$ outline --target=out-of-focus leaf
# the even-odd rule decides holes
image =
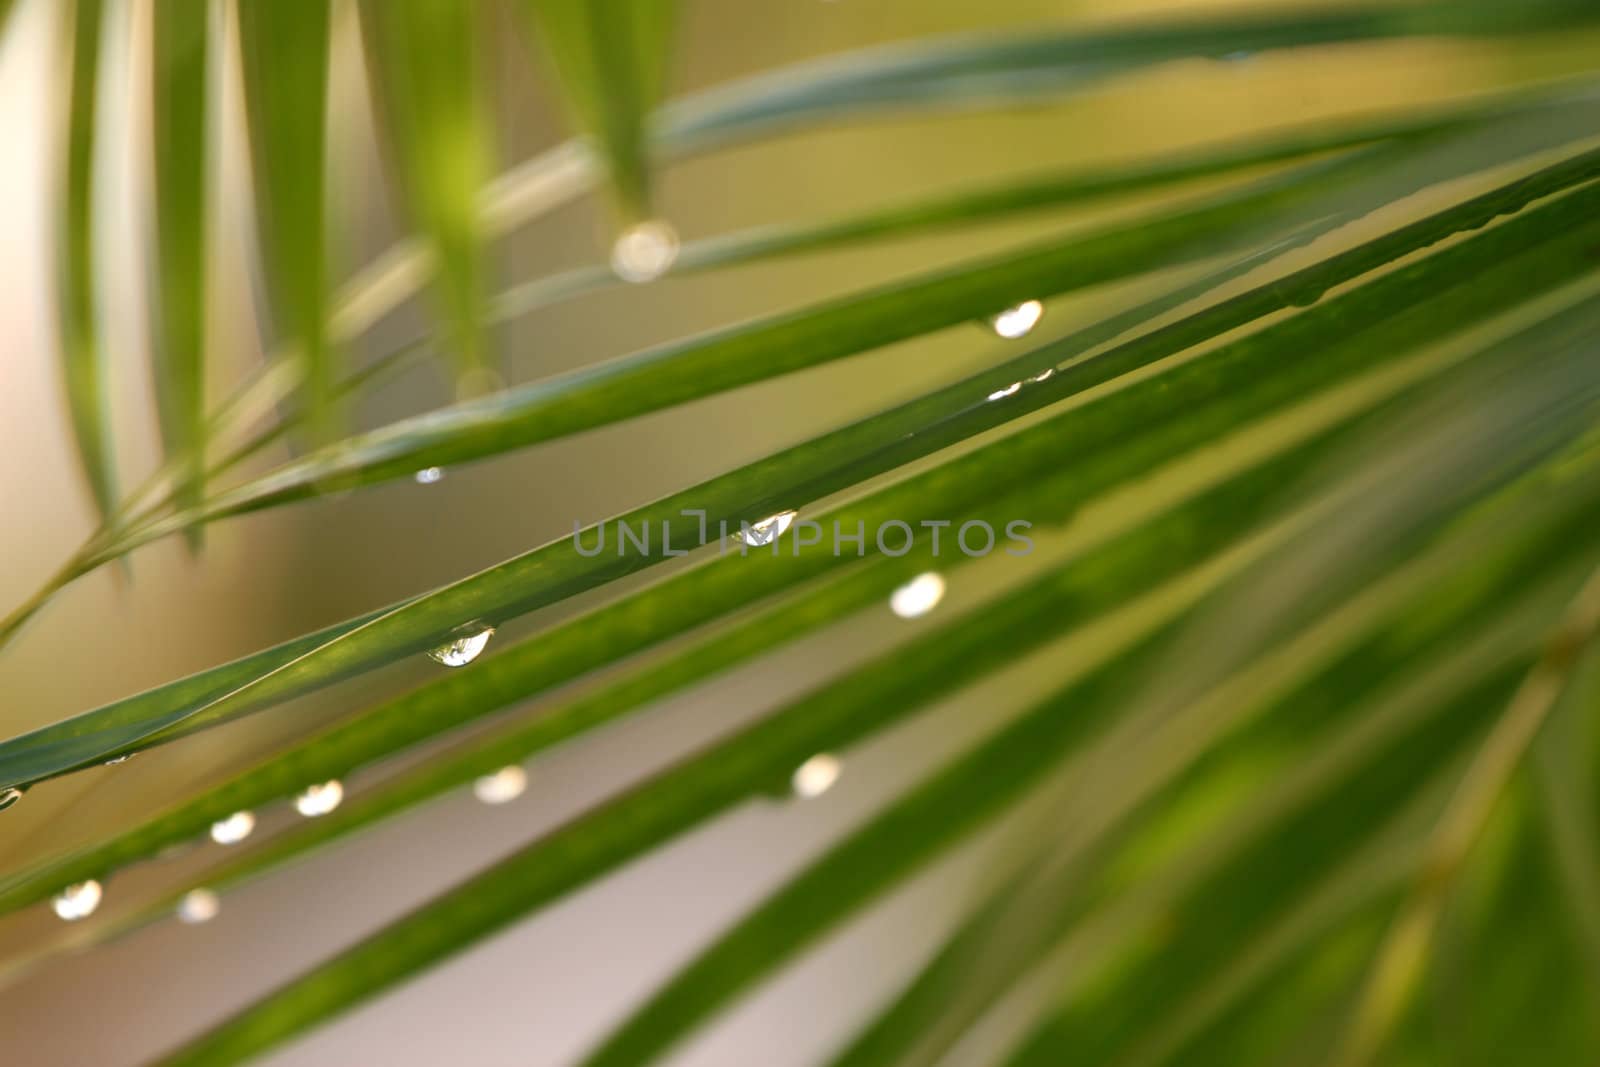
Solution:
[[[431,249],[437,265],[437,282],[448,328],[448,349],[455,362],[459,389],[481,392],[487,359],[486,340],[481,326],[485,281],[485,252],[476,199],[489,174],[491,134],[478,79],[476,44],[478,5],[451,0],[363,0],[360,12],[372,85],[397,176],[412,217]]]
[[[647,154],[647,119],[664,95],[672,28],[675,21],[676,0],[622,0],[600,6],[584,0],[521,0],[520,5],[554,66],[564,96],[579,128],[600,146],[624,217],[633,222],[648,216],[650,209],[650,178]]]
[[[117,495],[106,360],[99,336],[94,278],[93,225],[93,183],[99,61],[103,7],[101,0],[66,0],[60,5],[72,75],[66,107],[60,233],[57,270],[59,279],[60,351],[69,412],[81,463],[102,521],[109,521],[117,509]]]
[[[153,15],[152,76],[152,149],[155,232],[154,369],[164,445],[169,455],[187,457],[177,479],[175,498],[195,506],[204,492],[203,448],[205,437],[205,361],[207,306],[207,240],[209,139],[207,135],[209,4],[204,0],[154,0]]]
[[[261,244],[278,336],[303,360],[307,415],[312,439],[320,443],[331,436],[338,422],[334,409],[334,368],[326,333],[328,293],[325,214],[326,108],[329,67],[330,10],[327,1],[239,0],[239,32],[254,181],[258,240]]]

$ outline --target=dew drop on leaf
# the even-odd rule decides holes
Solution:
[[[103,894],[102,885],[96,880],[91,879],[69,886],[60,892],[52,901],[52,906],[57,916],[64,920],[75,921],[89,916],[99,907]]]
[[[214,891],[203,887],[191,890],[182,897],[177,908],[177,916],[181,922],[188,924],[198,924],[207,922],[216,917],[220,910],[220,899]]]
[[[234,813],[226,818],[213,823],[210,830],[211,839],[219,844],[228,845],[238,843],[250,835],[254,828],[256,820],[252,812],[246,810]]]
[[[498,805],[507,803],[517,798],[525,791],[527,784],[527,774],[521,766],[509,765],[493,773],[477,778],[473,786],[473,793],[479,801],[489,805]]]
[[[1004,399],[1014,395],[1021,389],[1023,382],[1014,382],[1003,388],[990,393],[986,398],[989,401],[996,401]]]
[[[842,764],[838,758],[828,753],[821,753],[811,757],[797,767],[791,778],[792,789],[796,796],[809,799],[820,796],[833,786],[842,772]]]
[[[343,786],[337,779],[308,787],[295,798],[294,805],[297,812],[305,817],[316,817],[330,813],[338,807],[343,798]]]
[[[1028,300],[1005,310],[989,318],[988,324],[995,334],[1004,339],[1019,339],[1030,333],[1042,318],[1044,311],[1042,303],[1037,300]]]
[[[908,619],[920,617],[933,609],[943,598],[946,588],[945,580],[937,572],[924,572],[898,588],[892,593],[889,601],[892,612],[899,617]]]
[[[442,479],[444,475],[443,469],[436,466],[419,469],[414,475],[414,480],[419,484],[427,485],[436,483]]]
[[[493,627],[487,627],[475,633],[455,639],[429,651],[428,656],[437,662],[449,667],[458,667],[467,665],[477,658],[486,646],[494,631]]]
[[[769,545],[779,538],[789,529],[798,513],[793,510],[786,510],[743,527],[735,534],[735,538],[754,548]]]
[[[679,239],[671,225],[662,220],[650,220],[631,226],[619,235],[612,247],[611,264],[614,271],[624,282],[645,283],[657,279],[671,267],[679,252]]]
[[[16,804],[22,798],[23,794],[21,789],[14,787],[8,787],[0,790],[0,812]]]

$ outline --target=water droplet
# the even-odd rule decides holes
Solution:
[[[893,613],[899,617],[908,619],[920,617],[933,609],[942,599],[946,590],[946,583],[942,576],[935,572],[925,572],[915,577],[895,590],[890,597],[890,607]]]
[[[1056,369],[1052,367],[1045,369],[1039,373],[1027,379],[1028,383],[1038,383],[1043,382],[1051,378],[1055,374]]]
[[[986,399],[989,401],[996,401],[1007,398],[1017,393],[1021,389],[1023,382],[1017,381],[1003,388],[990,393]]]
[[[1000,337],[1006,339],[1019,339],[1030,333],[1042,318],[1045,309],[1039,300],[1028,300],[992,316],[988,321],[990,328]]]
[[[207,922],[216,917],[220,910],[220,899],[214,891],[203,887],[191,890],[182,897],[177,908],[177,916],[181,922],[188,924],[198,924]]]
[[[636,283],[650,282],[658,278],[670,268],[678,256],[679,240],[673,226],[662,220],[650,220],[630,227],[618,236],[612,248],[611,263],[614,272],[625,281]]]
[[[104,766],[115,766],[125,763],[132,758],[136,753],[130,752],[104,761]]]
[[[517,798],[525,791],[527,784],[527,774],[521,766],[509,765],[491,774],[480,777],[474,782],[473,791],[478,800],[486,804],[495,805],[507,803]]]
[[[0,790],[0,812],[16,804],[23,797],[23,791],[15,787],[7,787]]]
[[[301,815],[308,817],[317,817],[331,812],[338,807],[343,798],[343,786],[337,779],[320,784],[309,786],[294,799],[294,806]]]
[[[475,633],[458,638],[429,651],[428,656],[437,662],[449,667],[458,667],[466,665],[476,659],[486,646],[494,631],[493,627],[487,627]]]
[[[414,480],[419,484],[428,485],[440,481],[444,475],[443,469],[436,466],[419,469],[414,475]]]
[[[821,795],[831,788],[838,779],[842,771],[842,766],[839,758],[827,753],[821,753],[807,759],[794,771],[791,781],[794,794],[802,798],[813,798]]]
[[[98,907],[103,895],[102,885],[93,878],[67,887],[53,899],[52,906],[56,914],[63,920],[74,921],[90,916]]]
[[[740,529],[734,536],[739,540],[753,547],[759,547],[771,544],[782,536],[790,527],[798,513],[793,510],[787,510],[773,515]]]
[[[252,812],[246,810],[237,812],[212,824],[210,831],[211,838],[219,844],[230,845],[242,841],[249,836],[255,827],[256,821]]]

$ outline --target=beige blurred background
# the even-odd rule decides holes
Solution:
[[[73,585],[0,656],[0,735],[24,731],[471,573],[592,521],[732,467],[1010,354],[1004,343],[975,327],[954,330],[758,387],[448,473],[437,485],[400,484],[215,525],[198,560],[174,542],[140,550],[127,577],[104,571]],[[465,791],[226,897],[220,917],[203,927],[163,924],[88,955],[57,959],[0,993],[0,1062],[40,1067],[136,1064],[630,781],[908,632],[880,609],[537,761],[527,794],[503,808],[484,808]],[[817,802],[754,802],[267,1058],[272,1065],[566,1063],[739,912],[878,805],[1041,689],[1035,658],[846,756],[841,783]],[[1031,170],[1123,159],[1399,100],[1422,104],[1497,82],[1557,75],[1548,50],[1534,66],[1469,45],[1428,43],[1179,65],[1052,106],[869,123],[787,137],[674,168],[662,181],[662,207],[687,239],[763,222],[820,218]],[[23,600],[91,529],[53,362],[48,171],[49,121],[58,101],[52,0],[22,0],[0,56],[0,571],[0,604]],[[602,294],[530,316],[497,335],[510,381],[525,381],[659,341],[983,253],[1079,223],[1061,215]],[[814,1063],[912,971],[975,893],[1000,841],[992,833],[884,901],[679,1050],[678,1065]],[[674,86],[682,92],[814,55],[927,33],[1146,16],[1219,5],[1163,0],[687,0]],[[154,811],[325,722],[439,670],[417,661],[111,767],[42,786],[0,817],[0,872],[87,841]],[[116,37],[103,66],[106,182],[99,201],[111,273],[105,284],[123,480],[133,483],[156,463],[143,340],[140,159],[131,146],[142,72]],[[335,83],[338,190],[348,270],[395,237],[356,70],[346,61]],[[239,196],[240,130],[224,133],[224,203],[216,241],[215,396],[259,357],[243,262],[249,226]],[[557,111],[502,13],[490,75],[499,87],[502,166],[522,160],[564,136]],[[516,234],[498,252],[502,283],[597,258],[604,244],[605,213],[586,202]],[[183,878],[217,853],[212,846],[108,880],[102,919]],[[445,401],[440,375],[425,369],[378,391],[357,413],[368,426]],[[1127,286],[1053,302],[1038,336],[1054,336],[1135,295]],[[0,957],[58,938],[62,924],[43,907],[0,921]],[[952,587],[953,611],[1025,566],[1001,561]],[[412,308],[373,332],[363,357],[407,338],[426,321]],[[571,607],[507,628],[497,643],[530,632]],[[350,7],[338,16],[344,61],[355,39]],[[263,814],[262,834],[288,821],[282,811]]]

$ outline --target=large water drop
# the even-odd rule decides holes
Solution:
[[[527,784],[527,774],[521,766],[509,765],[491,774],[480,777],[474,782],[473,791],[478,800],[488,805],[498,805],[507,803],[517,798],[525,791]]]
[[[242,841],[250,835],[256,823],[253,813],[247,810],[242,810],[213,823],[210,829],[210,835],[213,841],[225,845],[235,844]]]
[[[630,227],[618,236],[612,248],[611,263],[614,272],[623,280],[634,283],[645,283],[657,279],[669,269],[677,258],[680,240],[671,225],[661,220],[650,220]]]
[[[191,890],[182,897],[177,908],[177,916],[181,922],[188,924],[198,924],[207,922],[216,917],[220,910],[220,899],[214,891],[203,887]]]
[[[295,798],[294,803],[295,808],[302,816],[315,817],[328,814],[338,807],[343,798],[343,786],[337,779],[308,787]]]
[[[759,547],[771,544],[782,536],[791,526],[798,513],[793,510],[786,510],[746,526],[733,536],[751,547]]]
[[[908,619],[920,617],[933,609],[942,599],[946,590],[946,583],[942,576],[935,572],[926,572],[917,576],[895,590],[890,596],[890,608],[896,616]]]
[[[437,662],[449,667],[459,667],[469,664],[481,654],[494,632],[493,627],[487,627],[476,633],[458,638],[431,650],[426,654]]]
[[[88,917],[98,908],[103,896],[102,885],[96,880],[91,879],[66,887],[52,901],[53,910],[62,920],[73,921]]]
[[[811,757],[802,763],[793,773],[791,782],[794,793],[801,798],[813,798],[821,795],[833,786],[842,773],[842,764],[838,758],[828,753],[821,753]]]
[[[1002,339],[1019,339],[1031,332],[1042,318],[1045,309],[1039,300],[1028,300],[1005,310],[991,317],[988,321],[990,328]]]

